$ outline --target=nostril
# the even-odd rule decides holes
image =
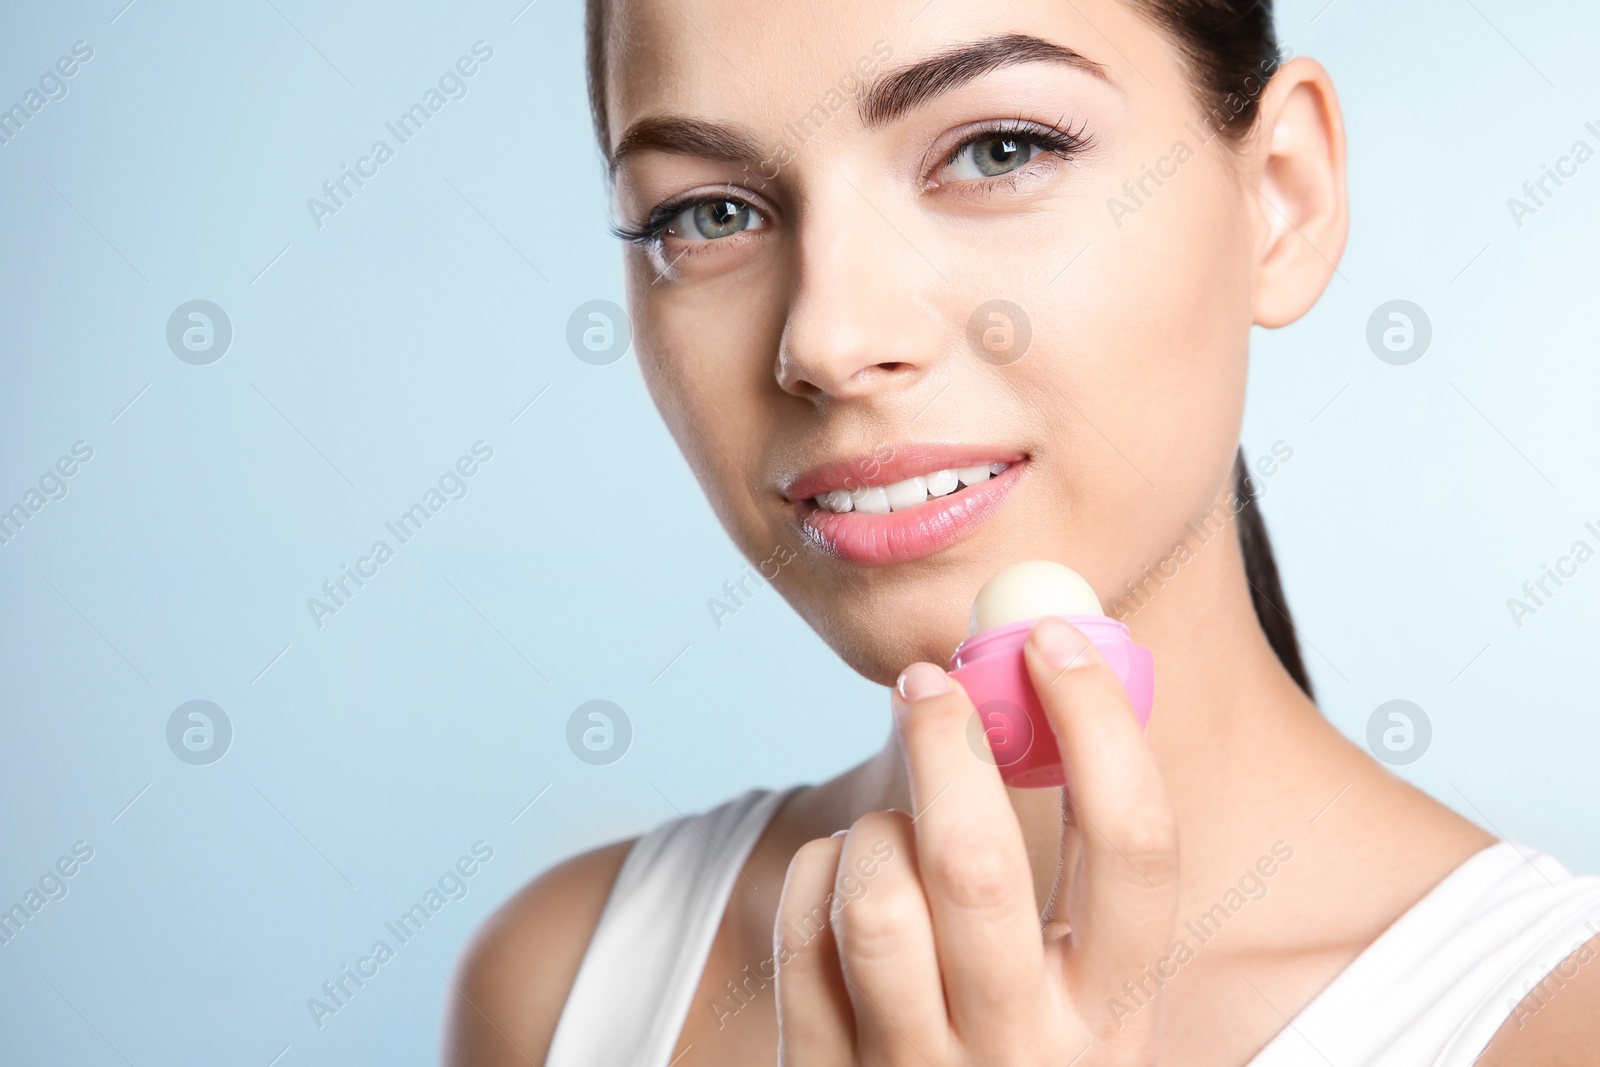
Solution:
[[[785,333],[776,356],[775,376],[780,387],[793,395],[815,401],[825,397],[859,397],[883,388],[899,388],[919,377],[925,368],[917,353],[932,346],[913,342],[905,336],[875,336],[859,331],[836,329],[812,334],[809,339],[800,336],[800,330],[792,328]]]
[[[918,365],[914,362],[904,361],[886,361],[868,365],[859,370],[854,377],[859,381],[864,382],[875,379],[886,379],[904,376],[915,372]]]
[[[859,393],[910,379],[916,373],[917,363],[903,361],[889,361],[864,365],[847,378],[832,385],[820,382],[821,391],[842,395]]]

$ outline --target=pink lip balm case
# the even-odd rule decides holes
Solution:
[[[1066,785],[1064,769],[1051,725],[1031,683],[1023,654],[1025,642],[1037,618],[990,628],[966,639],[957,647],[950,661],[950,674],[960,682],[972,700],[1005,784],[1017,788],[1042,788]],[[1090,639],[1124,686],[1141,727],[1147,725],[1153,698],[1154,669],[1151,651],[1133,642],[1126,624],[1102,615],[1064,615],[1065,619]]]

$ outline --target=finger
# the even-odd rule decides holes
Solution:
[[[830,922],[831,892],[843,843],[837,839],[817,839],[802,845],[790,862],[774,923],[773,943],[776,967],[776,998],[779,1033],[779,1063],[785,1067],[827,1067],[854,1061],[854,1022]]]
[[[952,1028],[965,1045],[999,1051],[1009,1047],[1031,1017],[1043,968],[1043,951],[1030,867],[1020,827],[995,763],[977,757],[968,743],[968,728],[976,711],[962,687],[934,664],[918,663],[904,671],[892,700],[913,796],[918,869],[931,915]]]
[[[1068,798],[1081,832],[1080,876],[1071,887],[1068,914],[1073,936],[1051,943],[1052,954],[1065,968],[1075,997],[1087,1004],[1103,1003],[1171,947],[1177,901],[1178,849],[1175,819],[1158,764],[1119,680],[1101,655],[1081,632],[1059,617],[1045,617],[1033,628],[1024,651],[1029,672],[1058,741],[1066,770]]]
[[[867,1063],[943,1063],[950,1033],[941,981],[931,917],[917,871],[914,828],[908,813],[894,811],[870,813],[859,818],[846,836],[834,883],[832,926],[854,1013],[858,1052]]]

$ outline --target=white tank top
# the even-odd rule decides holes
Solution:
[[[1600,932],[1600,877],[1573,875],[1549,855],[1502,840],[1470,857],[1382,933],[1249,1062],[1248,1067],[1402,1067],[1468,1067],[1519,1002],[1574,949]],[[617,875],[556,1027],[545,1067],[667,1067],[681,1051],[676,1046],[730,894],[746,858],[775,811],[801,785],[779,792],[752,790],[702,814],[665,822],[637,840]]]

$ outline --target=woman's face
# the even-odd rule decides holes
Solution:
[[[754,7],[736,0],[619,0],[610,10],[606,85],[620,227],[634,231],[626,265],[638,360],[656,403],[727,531],[806,620],[860,673],[885,684],[915,658],[942,662],[964,636],[972,596],[998,568],[1021,559],[1055,559],[1083,573],[1105,602],[1164,555],[1226,490],[1241,417],[1261,229],[1255,191],[1199,106],[1170,39],[1121,0],[826,1]],[[982,467],[1012,465],[985,481]]]

